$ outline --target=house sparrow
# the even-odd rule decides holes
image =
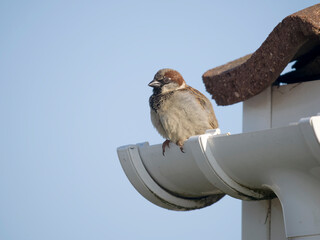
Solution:
[[[153,93],[149,99],[149,103],[151,112],[151,119],[152,123],[157,130],[166,140],[163,142],[162,146],[163,156],[165,151],[166,146],[169,147],[169,143],[172,142],[179,146],[181,151],[183,152],[183,143],[190,137],[196,135],[204,134],[207,129],[213,129],[218,128],[218,125],[211,102],[201,93],[197,90],[187,85],[180,73],[172,69],[160,69],[155,75],[153,80],[147,85],[153,88]]]

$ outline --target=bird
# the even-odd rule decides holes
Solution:
[[[153,88],[153,93],[149,99],[151,122],[161,136],[166,139],[162,145],[162,154],[164,155],[166,147],[169,147],[170,142],[174,143],[180,148],[181,152],[184,152],[183,147],[185,141],[192,136],[204,134],[209,129],[214,129],[218,128],[218,123],[210,100],[197,90],[187,85],[183,77],[178,71],[168,68],[158,70],[154,77],[154,79],[147,85]]]

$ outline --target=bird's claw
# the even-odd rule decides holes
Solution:
[[[165,140],[162,145],[162,152],[163,156],[165,156],[164,152],[165,154],[165,149],[166,147],[170,148],[170,145],[169,145],[171,141],[169,140]],[[183,153],[185,153],[183,147],[184,146],[179,143],[176,144],[180,147],[180,151]]]
[[[181,145],[180,149],[182,153],[185,153],[182,146]]]
[[[162,145],[162,153],[164,157],[165,149],[166,147],[170,148],[169,143],[170,145],[170,140],[165,140]]]

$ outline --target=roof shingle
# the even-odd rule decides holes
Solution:
[[[315,70],[314,64],[319,67],[319,51],[314,51],[320,47],[320,3],[285,17],[282,22],[278,24],[259,48],[253,53],[218,67],[211,69],[204,73],[202,77],[207,90],[218,105],[228,105],[243,101],[259,93],[276,81],[283,70],[290,61],[299,60],[296,64],[297,69],[303,69],[302,76],[308,75],[311,71],[314,75],[314,71],[310,70],[311,64]],[[305,66],[309,66],[309,71],[305,71]],[[312,62],[310,65],[310,58]]]

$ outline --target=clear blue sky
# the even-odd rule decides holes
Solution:
[[[200,238],[226,240],[241,239],[241,201],[226,197],[216,204],[203,209],[189,212],[176,212],[163,209],[148,202],[132,187],[121,168],[115,151],[118,146],[147,141],[154,144],[164,141],[150,123],[148,100],[152,90],[147,86],[158,69],[166,67],[174,68],[181,72],[188,84],[207,94],[200,76],[207,70],[254,51],[259,47],[278,22],[288,15],[318,2],[294,0],[280,1],[127,1],[12,1],[0,1],[0,134],[0,240],[47,240],[92,239],[96,240],[129,239],[196,239]],[[222,132],[241,133],[242,118],[241,103],[226,107],[214,107]]]

